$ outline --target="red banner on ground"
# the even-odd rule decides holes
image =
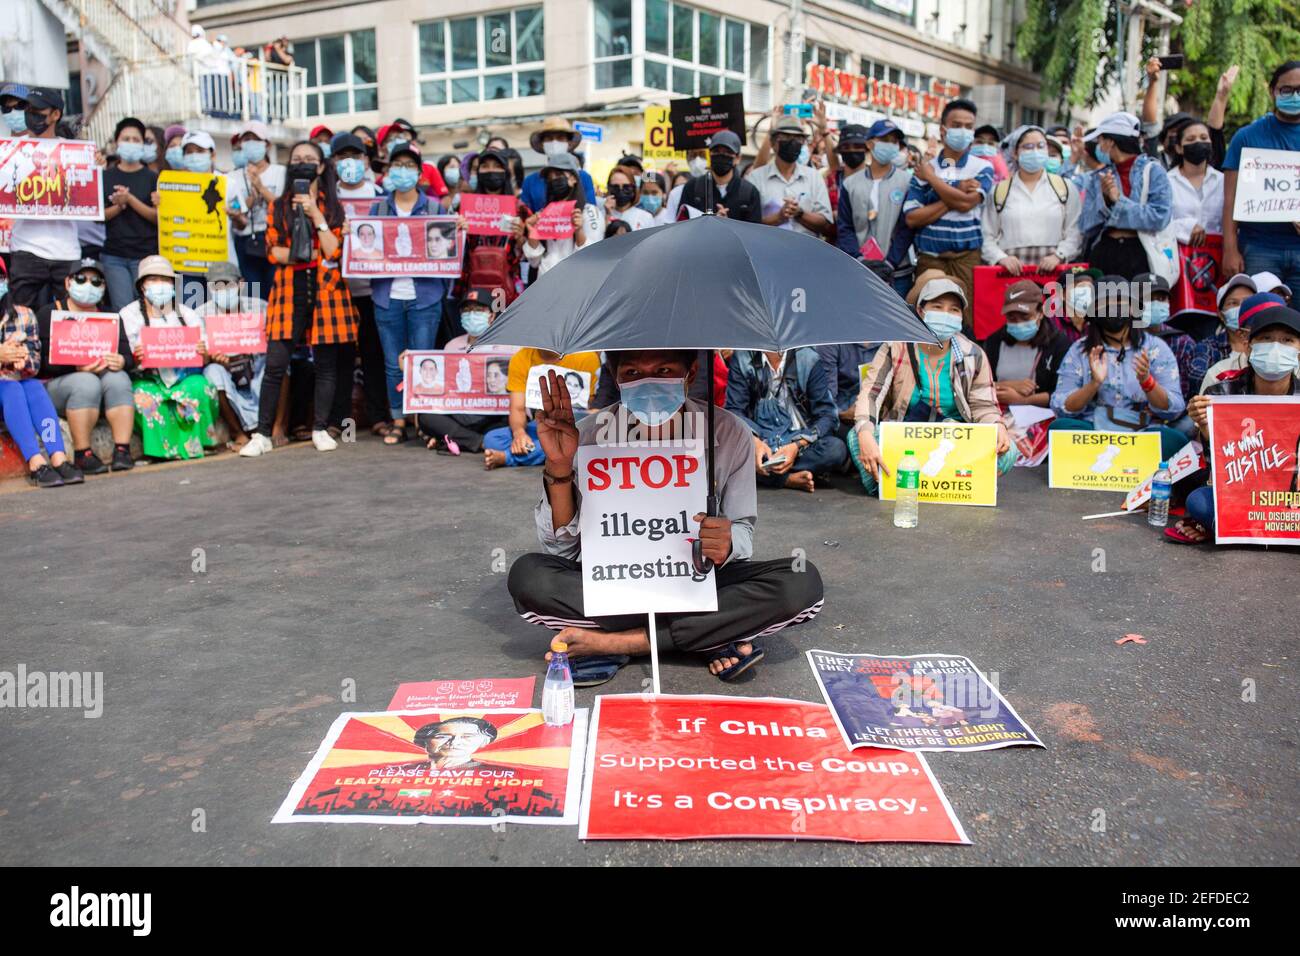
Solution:
[[[103,220],[102,169],[96,162],[95,143],[74,140],[17,138],[0,140],[0,217],[52,219]]]
[[[1300,457],[1300,396],[1236,396],[1212,397],[1208,412],[1215,509],[1215,544],[1234,543],[1300,545],[1300,492],[1297,462]]]
[[[772,698],[626,695],[597,697],[592,722],[580,831],[583,839],[685,839],[720,838],[827,839],[860,842],[890,841],[968,843],[967,837],[921,754],[903,751],[846,748],[828,709],[824,705]]]
[[[213,354],[229,356],[233,355],[262,354],[268,351],[264,317],[261,313],[215,313],[204,317],[208,351]]]
[[[143,350],[143,357],[140,368],[168,368],[201,367],[203,363],[198,351],[203,330],[197,326],[175,327],[154,327],[146,326],[140,329],[140,340]]]
[[[536,677],[513,679],[489,679],[439,680],[420,682],[409,682],[400,684],[388,706],[388,710],[413,710],[429,708],[527,708],[531,706]]]
[[[535,237],[540,240],[572,238],[574,231],[572,216],[577,202],[571,200],[550,203],[542,209],[534,228]]]
[[[1005,326],[1005,318],[1001,312],[1006,289],[1015,283],[1027,279],[1044,286],[1052,282],[1057,282],[1071,269],[1085,267],[1087,263],[1073,263],[1060,266],[1052,274],[1029,271],[1027,267],[1019,276],[1008,273],[999,266],[979,266],[974,269],[973,310],[973,323],[975,339],[980,342]],[[1051,315],[1050,303],[1045,303],[1046,314]]]
[[[74,313],[66,311],[53,311],[51,315],[49,360],[51,365],[81,366],[90,364],[105,355],[117,352],[119,341],[118,315],[111,313]]]
[[[460,213],[464,216],[467,222],[467,232],[471,235],[483,235],[506,236],[512,233],[518,210],[518,200],[512,195],[500,195],[465,193],[461,197]]]
[[[1222,253],[1222,235],[1209,234],[1205,238],[1202,245],[1194,247],[1179,242],[1178,249],[1181,261],[1180,275],[1172,290],[1170,312],[1173,317],[1189,309],[1217,316],[1216,292],[1220,281]]]

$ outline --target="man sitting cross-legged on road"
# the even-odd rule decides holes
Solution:
[[[705,423],[708,409],[686,395],[697,372],[695,351],[645,351],[610,352],[622,402],[575,422],[568,391],[553,371],[541,379],[543,409],[536,419],[538,441],[544,453],[544,494],[534,513],[543,553],[526,554],[512,565],[507,586],[524,620],[556,628],[574,658],[574,684],[587,687],[611,679],[631,655],[650,653],[646,616],[639,613],[591,619],[584,614],[579,517],[582,496],[576,481],[574,459],[581,445],[594,445],[614,428],[625,428],[631,418],[641,423],[672,410],[671,417],[658,427],[640,426],[642,438],[689,435],[684,419]],[[715,408],[715,458],[720,516],[695,515],[705,556],[716,562],[717,612],[658,614],[656,620],[660,647],[705,655],[711,674],[729,681],[763,658],[755,639],[816,616],[822,605],[823,589],[819,573],[809,562],[796,569],[791,560],[750,561],[757,502],[752,440],[748,428],[729,412]],[[692,434],[707,434],[703,423]]]

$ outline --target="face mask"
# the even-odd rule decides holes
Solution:
[[[348,185],[357,185],[363,180],[365,172],[365,164],[360,158],[349,157],[339,160],[336,164],[336,170],[342,182]]]
[[[1249,356],[1251,366],[1255,373],[1267,381],[1279,381],[1289,374],[1293,375],[1300,371],[1300,349],[1278,342],[1252,344]]]
[[[1211,157],[1213,150],[1211,143],[1197,142],[1189,145],[1183,148],[1183,157],[1185,162],[1194,165],[1199,165],[1208,161]]]
[[[468,186],[471,191],[476,191],[478,188],[478,178],[477,174],[471,174],[468,179]]]
[[[233,169],[237,170],[245,168],[248,164],[248,159],[242,149],[234,149],[232,152],[232,157]]]
[[[387,152],[390,157],[397,151],[408,144],[411,140],[403,138],[392,140],[386,148]]]
[[[27,131],[25,111],[14,109],[3,114],[6,125],[10,132],[16,135]]]
[[[899,155],[901,150],[897,144],[888,142],[878,142],[872,145],[872,154],[876,162],[882,164],[892,164]]]
[[[639,203],[640,207],[653,215],[657,213],[662,206],[663,197],[657,194],[643,194],[640,199]]]
[[[0,279],[0,299],[4,299],[8,293],[9,284],[7,279]]]
[[[117,152],[120,161],[127,163],[136,163],[141,161],[144,150],[143,144],[129,141],[118,143]]]
[[[1112,335],[1116,335],[1131,324],[1131,320],[1123,316],[1108,316],[1106,317],[1097,317],[1095,320],[1104,332]]]
[[[213,290],[211,297],[214,303],[220,308],[226,310],[231,310],[237,308],[239,303],[239,289],[236,287],[225,287]]]
[[[25,113],[25,121],[27,130],[34,135],[39,136],[47,130],[50,124],[48,119],[44,115],[28,109]]]
[[[332,147],[330,143],[327,142],[323,143],[317,144],[320,148],[325,159],[329,159],[331,157]]]
[[[242,145],[242,150],[248,163],[258,163],[266,158],[267,151],[267,147],[266,143],[258,140],[247,140]],[[328,158],[328,151],[326,154]]]
[[[474,188],[478,188],[488,193],[504,193],[507,183],[507,173],[499,171],[487,171],[478,175],[477,183]]]
[[[169,167],[173,169],[181,169],[184,164],[184,155],[181,147],[177,146],[168,148],[165,153],[165,158]]]
[[[641,423],[652,427],[661,425],[668,421],[684,404],[686,393],[684,378],[649,378],[619,385],[621,404]]]
[[[709,169],[710,161],[700,156],[689,159],[688,168],[692,176],[697,177],[702,175]]]
[[[865,151],[854,150],[841,153],[841,158],[844,164],[847,168],[855,170],[861,167],[865,161],[866,157]]]
[[[1086,314],[1091,310],[1094,300],[1094,289],[1090,286],[1076,287],[1073,291],[1071,297],[1071,304],[1074,310],[1078,314]]]
[[[995,155],[997,151],[997,147],[992,144],[976,144],[971,147],[971,151],[973,155],[983,158],[989,158]]]
[[[101,301],[105,293],[105,288],[102,284],[98,287],[87,281],[80,282],[74,279],[69,286],[69,295],[76,302],[83,305],[95,305]]]
[[[897,168],[904,168],[908,166],[910,161],[910,153],[906,152],[900,150],[899,154],[894,157],[892,164]]]
[[[198,173],[206,173],[211,171],[211,155],[205,151],[183,154],[182,161],[183,167],[188,171]]]
[[[1027,150],[1021,152],[1018,157],[1018,164],[1022,170],[1031,173],[1041,172],[1047,165],[1047,154],[1045,150]]]
[[[156,143],[145,143],[143,149],[140,161],[146,164],[152,163],[156,161],[158,156],[158,151]]]
[[[1060,157],[1049,156],[1045,162],[1044,167],[1049,174],[1059,174],[1062,168],[1063,162]]]
[[[962,328],[962,317],[951,313],[935,310],[924,312],[922,317],[924,323],[942,343],[946,343]]]
[[[777,146],[777,152],[778,156],[783,162],[792,163],[798,161],[804,148],[802,144],[795,140],[784,140]]]
[[[1097,161],[1103,165],[1111,165],[1111,159],[1110,155],[1102,150],[1102,149],[1099,143],[1098,145],[1094,146],[1093,153]]]
[[[1239,319],[1240,306],[1234,306],[1224,311],[1223,318],[1223,322],[1226,328],[1230,330],[1236,331],[1240,330]]]
[[[1009,335],[1018,342],[1024,342],[1033,338],[1037,332],[1039,324],[1035,321],[1027,321],[1025,322],[1008,322],[1006,328]]]
[[[390,167],[386,176],[385,184],[392,192],[408,191],[414,188],[419,180],[420,172],[413,168],[404,166],[400,167]]]
[[[962,128],[950,128],[945,131],[944,140],[949,148],[957,152],[963,152],[970,147],[974,139],[974,134],[973,130]]]
[[[798,162],[799,165],[808,165],[810,160],[810,153],[808,148],[805,144],[801,149],[799,153]]]
[[[163,308],[173,301],[175,294],[174,286],[170,284],[155,283],[146,287],[144,291],[145,298],[156,307]]]
[[[1067,143],[1063,143],[1058,140],[1058,144],[1062,151],[1062,161],[1065,162],[1069,161],[1071,154],[1071,146]]]
[[[291,181],[300,179],[304,180],[313,181],[319,176],[317,164],[308,162],[310,163],[296,163],[289,166],[288,171],[289,180]]]
[[[556,202],[564,200],[570,195],[571,188],[566,176],[553,176],[547,179],[546,186],[546,194],[549,202]]]
[[[1155,329],[1163,326],[1168,320],[1170,313],[1170,303],[1161,301],[1153,301],[1146,304],[1143,309],[1143,317],[1150,328]]]
[[[713,154],[710,158],[708,166],[717,176],[724,176],[731,172],[734,167],[734,158],[729,155],[721,154]],[[703,175],[703,170],[697,175]]]
[[[610,187],[610,194],[614,197],[617,207],[622,208],[630,205],[635,197],[635,187],[631,185],[616,185]]]
[[[1300,92],[1296,92],[1285,96],[1280,96],[1276,98],[1275,103],[1277,110],[1288,115],[1295,115],[1300,114]]]
[[[490,313],[483,310],[474,310],[467,312],[462,311],[461,316],[462,327],[467,334],[473,337],[481,336],[488,329],[490,322]]]
[[[443,173],[444,182],[449,186],[455,186],[459,184],[460,180],[460,167],[455,163],[449,163],[446,167]]]
[[[569,144],[567,140],[562,140],[554,139],[543,142],[543,155],[550,156],[560,155],[569,152]]]

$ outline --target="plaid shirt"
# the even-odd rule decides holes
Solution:
[[[23,333],[25,337],[24,344],[28,353],[25,362],[18,368],[6,365],[0,372],[0,380],[20,380],[35,377],[40,368],[41,341],[38,323],[33,312],[27,307],[11,303],[9,314],[0,314],[0,341],[4,341],[16,333]]]
[[[314,264],[300,264],[316,270],[317,300],[312,322],[307,332],[306,343],[313,345],[355,342],[357,338],[357,318],[346,283],[341,273],[339,259],[324,259],[320,256],[317,230],[313,227]],[[294,265],[275,263],[271,257],[275,247],[289,247],[291,234],[282,225],[278,212],[273,211],[268,222],[267,237],[268,257],[276,266],[267,313],[267,335],[269,340],[286,340],[292,338],[293,290]],[[338,244],[340,256],[342,248],[342,224],[330,229]],[[323,196],[317,200],[319,208],[325,214],[325,202]]]

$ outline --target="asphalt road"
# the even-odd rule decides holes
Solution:
[[[0,709],[0,864],[776,864],[1295,864],[1300,855],[1295,594],[1300,554],[1284,549],[1179,547],[1163,541],[1138,517],[1081,521],[1081,516],[1118,509],[1118,495],[1047,490],[1043,468],[1003,478],[997,509],[923,506],[919,529],[893,529],[889,510],[846,479],[815,494],[762,490],[755,556],[776,558],[802,546],[826,581],[826,608],[816,620],[767,641],[768,657],[752,680],[726,687],[692,659],[664,660],[665,691],[821,699],[802,652],[812,647],[881,653],[960,652],[999,676],[1002,692],[1048,746],[932,756],[929,761],[974,844],[969,847],[743,841],[581,843],[574,828],[272,825],[269,820],[340,711],[383,709],[397,684],[408,680],[539,675],[548,632],[519,621],[491,564],[495,548],[511,559],[532,548],[536,471],[482,472],[478,459],[437,457],[413,444],[393,450],[369,439],[324,456],[301,445],[252,463],[226,456],[196,464],[152,466],[55,491],[0,486],[0,669],[103,671],[106,703],[98,720],[67,710]],[[649,663],[627,667],[603,692],[639,692]],[[194,548],[206,549],[207,573],[192,573]],[[339,702],[346,679],[356,681],[357,704]],[[1127,632],[1142,634],[1147,644],[1114,644]],[[1242,701],[1246,680],[1254,682],[1255,702]],[[1104,549],[1105,572],[1094,571],[1097,548]],[[191,829],[200,808],[207,832]]]

